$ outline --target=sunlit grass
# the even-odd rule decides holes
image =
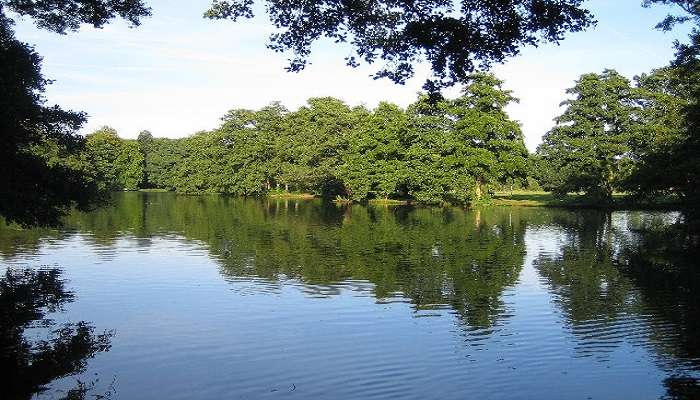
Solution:
[[[271,191],[266,195],[269,197],[275,198],[298,199],[312,199],[317,197],[314,194],[302,192],[293,192],[275,191]]]
[[[594,208],[598,207],[627,208],[647,208],[672,207],[678,204],[677,199],[671,198],[658,198],[653,201],[643,201],[634,199],[630,197],[625,193],[614,193],[612,203],[601,203],[597,201],[586,197],[581,193],[569,193],[565,195],[556,195],[550,192],[538,191],[517,190],[512,192],[496,192],[493,196],[489,204],[495,206],[521,206],[544,207],[585,207]]]

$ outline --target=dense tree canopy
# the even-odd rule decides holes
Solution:
[[[27,224],[52,224],[73,205],[85,208],[94,202],[103,189],[165,188],[191,193],[211,192],[253,195],[275,190],[295,190],[359,200],[378,198],[409,198],[421,201],[469,203],[480,198],[489,187],[525,179],[530,164],[518,125],[502,111],[514,99],[494,76],[473,72],[518,53],[521,46],[560,41],[565,33],[583,30],[594,23],[582,0],[419,2],[266,2],[266,11],[278,32],[271,37],[270,49],[293,52],[289,70],[304,69],[313,43],[323,37],[350,44],[349,66],[384,60],[374,75],[402,83],[413,75],[416,62],[427,60],[434,75],[425,87],[430,91],[405,110],[387,103],[374,110],[349,107],[335,98],[316,98],[294,113],[275,103],[260,110],[232,110],[218,129],[181,140],[158,139],[144,131],[137,141],[125,141],[105,129],[84,140],[75,134],[85,121],[85,114],[48,106],[42,94],[48,82],[41,74],[39,54],[14,37],[10,15],[28,16],[41,28],[61,33],[77,30],[84,23],[99,27],[118,17],[136,26],[151,12],[143,0],[0,0],[0,127],[6,143],[0,151],[0,214],[10,220]],[[657,26],[667,31],[679,23],[694,22],[690,43],[677,43],[678,55],[672,66],[638,77],[633,84],[613,71],[584,75],[569,92],[565,113],[557,119],[557,126],[547,134],[535,160],[537,175],[547,187],[558,192],[581,191],[606,201],[615,189],[646,196],[671,193],[691,202],[699,198],[700,168],[698,57],[700,50],[700,8],[695,0],[646,0],[643,4],[679,5],[682,14],[669,16]],[[204,16],[214,19],[251,18],[256,2],[214,0]],[[463,94],[455,99],[444,99],[434,90],[457,83],[464,83]]]
[[[22,0],[0,0],[0,10],[4,8],[20,15],[32,18],[38,27],[59,33],[78,30],[81,24],[89,24],[99,29],[116,17],[120,17],[128,21],[134,26],[139,25],[142,17],[149,16],[151,11],[142,0],[34,0],[30,1]]]
[[[608,69],[601,74],[592,73],[581,76],[573,88],[566,90],[573,98],[562,103],[566,108],[562,115],[556,119],[556,126],[544,136],[543,141],[538,150],[544,161],[550,165],[553,170],[558,171],[557,178],[550,189],[562,193],[583,191],[593,197],[603,200],[610,200],[616,181],[620,179],[625,160],[629,152],[628,143],[632,128],[632,114],[633,100],[632,89],[628,80],[614,71]]]
[[[300,2],[271,0],[263,2],[271,23],[279,31],[270,37],[269,48],[279,52],[292,52],[288,71],[301,71],[307,63],[313,43],[322,38],[351,45],[352,52],[346,59],[348,65],[357,66],[360,62],[373,63],[379,59],[386,63],[373,74],[377,78],[387,78],[401,84],[414,75],[416,62],[422,60],[429,62],[433,73],[433,80],[428,82],[426,89],[433,89],[466,81],[475,68],[483,68],[517,54],[521,47],[546,42],[558,43],[566,33],[580,31],[592,25],[593,21],[591,14],[581,7],[583,0],[465,0],[454,2],[441,0],[419,1],[314,1]],[[251,0],[214,0],[210,9],[205,12],[206,17],[214,19],[232,19],[251,18],[256,1]]]
[[[673,5],[681,14],[670,14],[656,26],[658,30],[671,31],[678,24],[689,23],[693,26],[687,43],[677,41],[675,45],[677,50],[676,57],[672,62],[675,72],[664,80],[674,86],[674,91],[682,93],[681,112],[682,120],[681,129],[673,139],[668,141],[648,154],[646,161],[646,171],[651,173],[658,180],[647,187],[647,192],[653,192],[665,187],[683,196],[687,204],[694,204],[696,209],[700,201],[700,88],[699,82],[700,72],[700,4],[697,0],[645,0],[644,5],[649,6],[654,4]],[[694,215],[693,220],[700,221],[700,216]],[[664,169],[667,173],[662,175],[657,172]],[[700,231],[700,223],[698,221],[696,229]]]
[[[685,110],[692,104],[692,87],[697,78],[683,74],[678,68],[667,67],[656,70],[649,74],[642,74],[636,78],[638,109],[636,113],[636,125],[629,146],[634,163],[629,175],[623,185],[624,190],[649,198],[681,191],[684,171],[688,169],[688,165],[675,157],[677,147],[687,140],[688,132]],[[697,156],[685,160],[691,163]]]
[[[256,110],[235,109],[227,112],[219,129],[207,132],[200,132],[183,139],[156,139],[144,131],[137,140],[121,140],[111,128],[103,128],[88,136],[85,156],[112,189],[160,188],[185,193],[222,193],[242,195],[258,195],[274,191],[302,191],[333,198],[338,196],[357,201],[396,198],[432,203],[448,202],[466,204],[479,199],[490,185],[526,178],[528,157],[518,123],[508,118],[503,108],[515,99],[493,75],[474,74],[460,98],[432,101],[424,94],[406,110],[389,103],[382,103],[374,110],[359,107],[351,108],[340,100],[331,97],[309,99],[307,105],[291,112],[278,103]]]
[[[545,188],[559,192],[582,191],[601,199],[609,199],[613,190],[625,191],[641,197],[652,198],[661,195],[674,195],[688,205],[695,207],[700,203],[700,62],[700,34],[697,27],[700,22],[700,2],[684,0],[648,0],[643,3],[647,6],[654,4],[677,5],[684,13],[680,15],[670,15],[656,27],[668,31],[677,23],[691,22],[695,24],[688,43],[676,43],[677,55],[670,65],[636,77],[633,85],[614,71],[584,75],[568,93],[575,97],[562,103],[568,108],[557,120],[557,126],[545,135],[543,144],[538,148],[538,174]]]
[[[561,193],[581,191],[598,200],[609,201],[613,191],[621,191],[645,198],[674,195],[690,204],[692,179],[688,178],[697,171],[694,165],[698,163],[698,155],[685,150],[694,132],[689,126],[688,111],[695,102],[693,91],[700,81],[700,75],[690,75],[678,67],[664,67],[636,77],[633,84],[613,70],[607,70],[600,74],[584,74],[568,92],[574,97],[561,104],[566,106],[564,113],[556,119],[557,124],[545,137],[537,152],[538,175],[545,189]]]

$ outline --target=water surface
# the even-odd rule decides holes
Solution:
[[[14,388],[10,398],[39,398],[61,398],[81,384],[86,398],[155,399],[616,399],[697,398],[700,373],[700,334],[697,261],[650,255],[640,229],[672,223],[679,215],[669,212],[605,212],[512,207],[483,209],[340,206],[313,201],[239,199],[216,196],[189,197],[165,193],[127,193],[117,195],[112,206],[91,213],[70,215],[63,230],[19,230],[4,225],[0,230],[0,259],[7,278],[31,270],[34,281],[52,281],[51,303],[36,305],[40,313],[26,317],[17,329],[2,328],[6,348],[8,343],[38,343],[59,327],[72,326],[63,339],[78,337],[80,320],[89,331],[79,338],[92,346],[62,372],[56,370],[28,389]],[[28,368],[17,374],[37,374]]]

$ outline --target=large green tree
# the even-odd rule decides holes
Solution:
[[[287,141],[290,155],[287,160],[283,174],[284,183],[288,182],[298,189],[332,196],[342,191],[338,177],[339,168],[342,162],[341,155],[346,151],[350,134],[362,117],[366,115],[366,111],[361,109],[353,110],[341,100],[330,97],[310,98],[306,105],[289,115],[286,128],[289,134],[284,137]]]
[[[472,75],[461,96],[448,103],[448,112],[454,122],[454,144],[457,155],[456,163],[475,179],[475,197],[480,198],[483,194],[483,185],[496,182],[505,183],[514,180],[525,180],[528,170],[528,155],[519,123],[509,118],[504,108],[511,103],[518,101],[509,90],[503,89],[503,82],[491,74],[479,73]]]
[[[407,157],[411,173],[410,190],[415,199],[432,202],[441,201],[467,203],[482,198],[487,185],[512,179],[524,178],[527,172],[528,156],[518,122],[510,119],[504,109],[511,102],[516,100],[509,91],[503,89],[501,81],[491,74],[479,73],[472,75],[461,96],[455,99],[440,99],[436,101],[425,95],[408,108],[412,119],[412,141]]]
[[[537,152],[547,167],[557,172],[558,179],[550,190],[562,193],[583,191],[592,198],[605,202],[611,200],[613,191],[624,178],[630,152],[629,141],[633,127],[634,95],[629,80],[613,70],[605,70],[602,74],[591,73],[582,75],[567,92],[572,97],[561,104],[565,107],[563,114],[556,118],[556,126],[543,137],[543,142],[538,148]]]

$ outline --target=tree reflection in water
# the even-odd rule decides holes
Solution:
[[[592,212],[553,219],[568,236],[557,253],[541,255],[535,262],[535,266],[555,296],[555,301],[571,325],[573,334],[577,339],[577,350],[580,356],[594,356],[602,359],[625,341],[650,347],[657,356],[656,362],[669,376],[664,382],[667,399],[700,399],[700,383],[695,377],[700,364],[700,304],[697,294],[700,290],[700,271],[697,267],[698,249],[688,247],[678,227],[660,219],[666,218],[664,214],[629,214],[624,218],[615,221],[611,214]]]
[[[700,399],[700,382],[698,379],[687,377],[671,377],[664,380],[664,385],[667,391],[667,394],[664,398],[664,400],[689,400]]]
[[[47,314],[62,311],[64,305],[75,300],[74,294],[66,289],[60,270],[54,268],[37,270],[29,269],[8,269],[0,280],[0,361],[0,367],[3,371],[3,399],[29,399],[35,394],[46,390],[48,384],[56,379],[80,373],[85,369],[87,360],[99,353],[109,350],[113,332],[95,333],[94,327],[85,321],[56,325],[52,320],[47,318]],[[79,382],[76,387],[66,392],[65,398],[70,399],[84,398],[95,384]],[[43,328],[50,331],[45,340],[28,339],[27,330],[32,328]],[[106,393],[97,397],[104,397],[110,394]]]
[[[539,244],[559,234],[562,238],[535,255],[534,268],[545,285],[544,292],[561,313],[556,313],[567,336],[571,333],[576,357],[589,357],[593,361],[619,360],[619,350],[644,346],[666,379],[662,382],[668,399],[699,399],[697,373],[700,369],[700,272],[696,266],[700,255],[688,249],[683,230],[669,231],[668,213],[576,211],[535,208],[492,208],[480,209],[340,206],[312,201],[262,200],[209,196],[188,197],[169,194],[126,193],[117,196],[112,206],[88,214],[74,213],[66,219],[67,230],[60,232],[29,232],[24,236],[0,227],[0,255],[12,257],[15,253],[39,248],[42,240],[76,234],[95,248],[117,250],[125,237],[141,249],[149,247],[160,238],[181,238],[204,246],[209,256],[216,260],[223,278],[232,282],[255,282],[254,290],[275,291],[288,284],[302,290],[310,297],[332,297],[346,289],[367,291],[380,302],[407,301],[418,316],[448,311],[467,333],[467,340],[493,336],[515,313],[504,293],[517,286],[526,261],[528,229],[543,230],[549,234],[536,238]],[[83,352],[86,359],[100,351],[99,336],[93,336]],[[78,336],[80,325],[74,324],[68,334]],[[52,378],[46,378],[32,387],[39,388]],[[48,299],[41,310],[50,312]],[[72,299],[66,292],[61,297]]]

